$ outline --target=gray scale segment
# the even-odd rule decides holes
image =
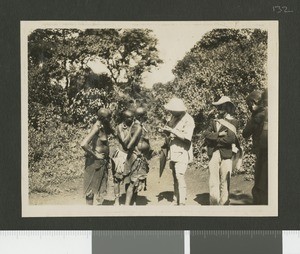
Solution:
[[[184,231],[92,231],[92,254],[118,254],[122,253],[135,254],[183,254],[184,252]]]
[[[205,230],[201,231],[190,231],[190,254],[235,254],[282,254],[282,232],[280,231],[260,230],[249,231],[241,230],[219,230]]]

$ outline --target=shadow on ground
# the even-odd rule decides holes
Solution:
[[[193,200],[200,204],[203,205],[209,205],[209,193],[203,193],[201,194],[197,194],[195,199]]]
[[[146,196],[142,196],[138,195],[136,199],[136,205],[147,205],[150,201]],[[125,205],[126,195],[125,193],[120,197],[119,201],[121,205]],[[115,200],[111,201],[113,200],[104,200],[102,204],[103,205],[114,205]]]
[[[253,204],[253,200],[251,195],[246,194],[243,192],[239,190],[237,190],[235,191],[229,195],[230,200],[230,204],[233,205],[251,205]]]
[[[166,201],[171,202],[173,201],[173,197],[174,193],[173,191],[163,191],[165,192],[160,192],[156,197],[158,198],[158,202],[162,201],[163,200],[168,200]]]
[[[253,196],[245,194],[241,191],[237,190],[238,191],[235,191],[229,195],[230,201],[230,205],[252,205],[253,202],[252,197]],[[200,193],[202,194],[197,194],[195,199],[193,200],[200,204],[203,205],[209,205],[209,193]]]
[[[146,205],[151,201],[145,196],[139,196],[138,194],[136,201],[136,205]]]

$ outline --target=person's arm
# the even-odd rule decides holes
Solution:
[[[244,129],[243,128],[242,136],[246,139],[247,139],[253,134],[254,128],[254,123],[252,117],[251,118],[247,123]]]
[[[116,134],[122,146],[123,147],[125,148],[128,144],[130,140],[130,132],[127,132],[126,136],[124,131],[122,131],[122,127],[123,126],[119,125],[118,124]]]
[[[220,131],[219,136],[217,140],[217,143],[223,145],[229,145],[234,144],[236,140],[236,136],[234,132],[227,128],[226,127],[226,131],[222,131],[225,135],[220,136],[221,132]],[[238,129],[238,121],[235,120],[235,121],[231,123]]]
[[[218,137],[217,139],[217,143],[223,145],[230,145],[234,143],[235,143],[235,139],[236,139],[234,132],[232,132],[232,131],[228,129],[227,132],[227,134],[221,137]]]
[[[170,127],[166,126],[162,128],[164,129],[163,130],[167,132],[168,133],[173,134],[173,138],[174,136],[176,137],[183,141],[186,139],[184,134],[185,134],[184,132],[177,129],[174,129]],[[171,136],[172,138],[172,135]]]
[[[136,144],[140,137],[142,133],[142,127],[139,125],[138,125],[135,131],[128,144],[127,147],[128,150],[132,150]]]
[[[218,132],[214,132],[213,123],[214,125],[213,121],[214,120],[212,120],[209,125],[208,129],[204,132],[204,135],[205,139],[213,141],[216,141],[217,140],[219,135]]]
[[[265,112],[260,112],[254,116],[253,115],[247,123],[242,133],[243,137],[246,139],[250,137],[259,127],[263,123],[265,116]]]
[[[164,129],[172,134],[177,138],[189,145],[191,144],[192,137],[195,125],[193,120],[191,120],[185,122],[182,129],[173,128],[167,127],[169,126],[164,127]]]
[[[80,144],[81,148],[90,155],[95,156],[93,157],[97,158],[96,154],[93,152],[89,146],[89,144],[92,139],[98,132],[100,127],[100,123],[97,121],[93,126],[90,132],[89,133],[83,140]]]
[[[125,145],[126,146],[127,146],[130,140],[131,136],[131,134],[129,130],[125,136],[124,131],[122,134],[122,138],[121,136],[122,140],[122,141]]]

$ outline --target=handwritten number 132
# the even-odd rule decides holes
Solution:
[[[286,6],[273,6],[273,12],[280,13],[288,13],[293,12],[292,10],[288,10],[288,7]]]

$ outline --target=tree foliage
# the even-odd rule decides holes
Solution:
[[[153,67],[157,67],[162,61],[159,57],[157,47],[156,49],[157,40],[149,29],[103,29],[99,30],[89,29],[84,32],[84,40],[86,43],[86,50],[92,59],[98,59],[107,67],[109,74],[115,85],[125,82],[130,85],[142,83],[142,74],[145,72],[149,72]]]
[[[45,112],[45,107],[55,107],[57,112],[65,119],[76,121],[90,122],[96,107],[103,106],[109,107],[109,103],[117,103],[116,99],[129,96],[139,91],[142,80],[142,74],[157,66],[161,63],[156,46],[157,40],[149,29],[89,29],[85,30],[71,29],[37,29],[30,34],[28,38],[29,86],[29,123],[36,128],[40,125],[38,121]],[[108,73],[98,74],[93,73],[88,64],[96,59],[106,66]]]
[[[267,77],[266,71],[267,49],[267,32],[257,29],[216,29],[205,34],[201,40],[178,62],[173,71],[175,78],[172,84],[162,84],[154,86],[154,93],[163,97],[167,94],[166,99],[162,98],[157,99],[166,102],[170,94],[172,94],[184,99],[188,106],[192,115],[196,116],[200,114],[204,116],[211,110],[211,103],[223,95],[230,96],[237,106],[237,113],[246,113],[246,108],[244,108],[244,99],[252,90],[265,88]]]
[[[216,29],[207,33],[203,37],[177,64],[173,70],[175,77],[174,81],[163,84],[159,83],[154,85],[153,92],[156,104],[153,110],[160,117],[166,116],[162,106],[168,101],[170,97],[175,96],[182,98],[185,102],[196,122],[196,133],[195,142],[196,146],[195,153],[203,159],[201,153],[203,141],[202,131],[207,127],[209,121],[212,116],[210,113],[213,108],[212,102],[217,100],[223,95],[229,96],[236,105],[236,117],[240,122],[240,127],[244,126],[249,114],[245,101],[245,97],[252,91],[256,89],[260,90],[266,87],[267,81],[266,65],[267,61],[267,32],[259,29]],[[248,153],[249,143],[242,142]]]
[[[86,30],[70,29],[36,29],[28,37],[28,85],[29,161],[29,186],[30,192],[57,192],[54,186],[66,180],[81,177],[83,165],[73,162],[82,161],[82,150],[77,144],[82,138],[84,130],[78,127],[86,127],[95,121],[97,110],[101,107],[116,109],[113,116],[115,122],[119,121],[120,112],[132,104],[136,104],[141,90],[142,74],[149,71],[161,63],[156,46],[157,40],[150,30],[142,29],[90,29]],[[107,68],[108,72],[99,74],[94,73],[89,66],[90,61],[99,61]]]

